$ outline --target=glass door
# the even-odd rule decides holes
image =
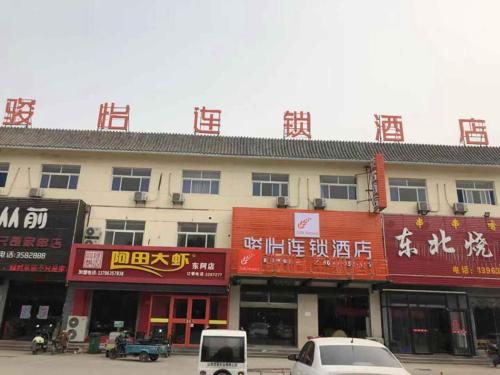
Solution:
[[[188,313],[189,301],[189,297],[173,297],[171,305],[169,323],[169,334],[172,340],[172,344],[185,345],[187,338]]]
[[[471,355],[471,348],[469,344],[467,324],[465,312],[461,311],[451,311],[449,314],[450,318],[453,354],[458,355]]]
[[[414,353],[417,354],[430,354],[429,337],[429,332],[426,314],[426,311],[423,309],[410,309],[410,315],[412,327],[412,337]]]
[[[173,345],[186,346],[199,346],[202,330],[209,327],[209,321],[210,301],[209,297],[172,297],[173,301],[171,305],[169,324],[169,333],[172,339]]]
[[[190,346],[196,346],[200,344],[201,334],[204,329],[209,327],[209,297],[194,297],[190,298],[190,302],[189,307],[190,307],[189,316],[188,333],[187,338],[188,336],[187,344]]]

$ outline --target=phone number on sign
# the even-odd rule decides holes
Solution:
[[[0,251],[0,259],[46,259],[47,253],[43,252],[29,252],[9,251]]]

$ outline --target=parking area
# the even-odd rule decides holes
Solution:
[[[193,356],[173,356],[166,359],[162,358],[156,362],[142,363],[135,359],[127,359],[111,360],[102,355],[74,354],[55,355],[45,354],[33,356],[28,352],[6,351],[0,351],[0,368],[2,374],[17,375],[35,374],[42,375],[130,375],[145,373],[149,375],[169,375],[173,374],[192,375],[197,374],[197,358]],[[413,375],[474,375],[500,373],[500,369],[490,367],[454,365],[456,366],[446,365],[409,364],[406,366]],[[291,362],[282,358],[249,358],[249,368],[290,368]]]

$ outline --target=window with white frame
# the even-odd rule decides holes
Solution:
[[[357,200],[357,190],[356,177],[352,176],[320,176],[321,197],[329,199],[338,199]]]
[[[145,225],[145,221],[119,220],[106,220],[105,244],[122,245],[142,245],[144,233]]]
[[[177,246],[182,247],[196,247],[215,248],[215,239],[217,224],[207,223],[178,223],[178,241]]]
[[[149,188],[150,181],[151,175],[151,169],[147,168],[131,168],[113,167],[112,191],[134,191],[148,192]]]
[[[475,204],[483,204],[496,205],[496,199],[495,194],[494,185],[492,181],[480,181],[460,180],[456,181],[458,201],[462,203]]]
[[[427,202],[427,198],[426,183],[425,179],[405,178],[389,178],[390,194],[392,201],[413,202]]]
[[[289,175],[285,174],[269,173],[252,173],[253,196],[288,196],[288,191]]]
[[[72,189],[77,189],[78,181],[81,167],[78,165],[65,165],[47,164],[43,164],[42,167],[42,173],[40,185],[41,188],[49,188]]]
[[[7,178],[9,169],[9,163],[0,163],[0,187],[5,187],[6,185]]]
[[[183,193],[206,194],[219,194],[220,175],[220,171],[212,171],[190,170],[183,170],[183,185],[182,189]]]

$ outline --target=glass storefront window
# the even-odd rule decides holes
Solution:
[[[297,313],[296,309],[260,308],[241,308],[240,313],[240,323],[243,329],[247,332],[248,338],[248,343],[252,345],[271,345],[292,346],[296,346]]]
[[[392,351],[398,353],[414,353],[418,354],[439,353],[446,353],[460,355],[471,355],[470,331],[467,327],[469,317],[467,307],[467,295],[451,293],[386,292],[386,297],[382,298],[384,317],[384,330],[386,338],[389,342],[389,346]]]
[[[114,321],[124,321],[124,330],[135,333],[136,322],[139,300],[139,292],[112,291],[96,290],[93,293],[91,319],[89,332],[99,332],[105,334],[117,330],[114,327]]]
[[[4,315],[3,326],[1,331],[3,339],[32,339],[35,333],[37,324],[44,326],[58,323],[61,319],[66,292],[65,283],[26,282],[20,281],[11,281],[8,292],[5,306]],[[40,318],[39,311],[42,306],[48,306],[48,310],[46,317]]]
[[[388,308],[390,333],[389,347],[393,352],[402,353],[412,353],[412,348],[410,340],[410,320],[407,308],[392,307]]]
[[[365,338],[368,335],[366,322],[369,317],[369,305],[368,296],[344,295],[319,297],[318,304],[319,334],[324,337],[339,336],[344,336]]]

